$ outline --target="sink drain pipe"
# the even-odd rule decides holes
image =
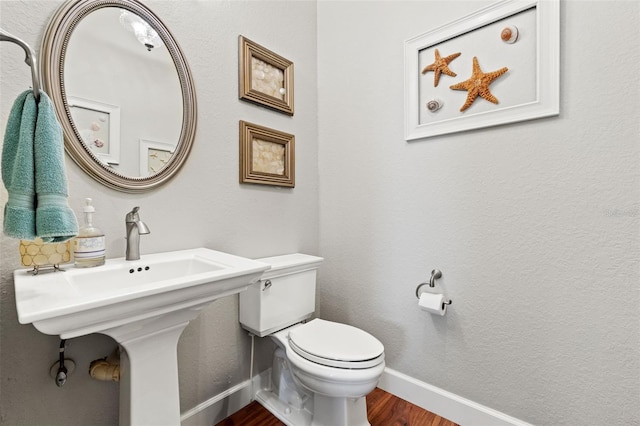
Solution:
[[[119,348],[116,348],[112,353],[112,354],[107,357],[95,360],[90,363],[89,373],[92,378],[97,380],[119,382],[120,378],[120,363]]]
[[[66,339],[62,339],[60,343],[59,350],[59,355],[58,368],[57,373],[55,377],[55,382],[58,387],[62,387],[66,383],[68,375],[68,371],[65,365],[65,349]]]

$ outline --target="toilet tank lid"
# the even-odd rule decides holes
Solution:
[[[272,267],[264,273],[261,279],[267,279],[276,276],[319,267],[324,259],[320,257],[299,253],[293,253],[295,254],[290,254],[261,258],[256,260],[263,263],[269,264]]]

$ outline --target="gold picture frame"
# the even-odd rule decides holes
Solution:
[[[257,103],[289,115],[294,115],[294,64],[289,60],[242,36],[239,36],[239,98],[250,102]]]
[[[250,183],[294,188],[295,184],[295,136],[290,134],[240,120],[239,124],[240,156],[240,183]]]

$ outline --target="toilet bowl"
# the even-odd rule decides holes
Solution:
[[[322,259],[312,256],[296,254],[259,259],[259,261],[270,264],[272,269],[265,272],[259,284],[240,295],[240,322],[244,328],[259,336],[269,336],[276,344],[269,388],[257,391],[255,398],[287,425],[304,426],[368,426],[365,396],[375,388],[385,367],[383,344],[369,333],[349,325],[318,319],[302,322],[312,314],[315,306],[315,279],[316,271]]]

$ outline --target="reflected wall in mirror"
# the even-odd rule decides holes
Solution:
[[[135,0],[73,0],[63,5],[52,18],[43,41],[41,59],[44,89],[53,100],[65,134],[65,149],[74,161],[93,178],[111,188],[127,192],[138,192],[151,189],[165,182],[175,174],[185,161],[192,145],[196,126],[196,106],[195,91],[189,67],[177,43],[163,23],[145,6]],[[149,148],[149,141],[154,141],[154,148]]]

